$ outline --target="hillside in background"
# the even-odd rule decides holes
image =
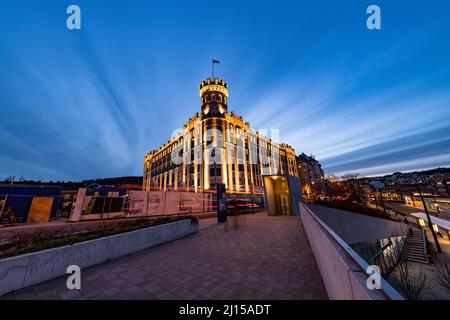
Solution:
[[[127,184],[142,185],[143,180],[142,176],[127,176],[125,177],[101,178],[85,180],[81,181],[41,181],[27,180],[22,178],[14,181],[14,184],[40,185],[55,185],[62,186],[66,190],[75,190],[81,187],[85,187],[93,185],[102,185],[115,186]],[[1,183],[10,184],[12,179],[8,178],[0,182]]]

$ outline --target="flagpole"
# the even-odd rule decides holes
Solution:
[[[212,80],[216,79],[215,78],[214,69],[214,64],[219,63],[220,63],[219,60],[217,60],[213,58],[212,61]]]

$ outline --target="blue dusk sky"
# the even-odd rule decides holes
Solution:
[[[227,81],[230,89],[229,110],[243,116],[254,129],[280,129],[280,140],[294,146],[298,153],[312,154],[323,163],[326,173],[340,175],[350,172],[372,175],[450,165],[450,1],[351,0],[347,1],[237,1],[41,0],[0,0],[0,179],[12,175],[30,179],[53,180],[72,180],[142,174],[143,160],[146,153],[166,142],[174,131],[200,110],[199,83],[210,75],[212,57],[222,61],[216,68],[217,75]],[[66,27],[66,8],[72,4],[80,5],[83,29],[70,32]],[[366,27],[366,9],[372,3],[381,7],[382,30],[369,31]]]

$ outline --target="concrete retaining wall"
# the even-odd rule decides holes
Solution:
[[[392,298],[396,298],[401,299],[401,296],[389,286],[389,295],[384,291],[388,286],[383,280],[381,290],[369,290],[366,284],[368,277],[364,270],[346,250],[351,250],[336,234],[338,240],[344,243],[344,247],[324,229],[313,215],[311,210],[301,203],[300,204],[301,219],[321,275],[328,295],[330,299],[339,300],[386,300]]]
[[[356,213],[326,207],[317,205],[308,205],[318,218],[319,218],[341,237],[346,243],[351,244],[360,243],[392,237],[406,235],[409,227],[406,224],[389,220]]]
[[[101,238],[78,243],[71,245],[55,248],[4,259],[0,260],[0,296],[10,292],[61,276],[66,275],[66,270],[69,265],[77,265],[82,269],[133,253],[142,250],[198,232],[198,220],[187,219],[179,221],[130,232]]]

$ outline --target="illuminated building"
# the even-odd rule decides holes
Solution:
[[[311,201],[317,197],[323,196],[325,192],[324,189],[324,172],[322,168],[320,163],[312,156],[308,156],[303,153],[297,157],[297,170],[301,181],[302,189],[302,193],[306,200]]]
[[[223,80],[209,78],[200,84],[201,112],[190,119],[180,132],[163,146],[148,153],[144,161],[144,169],[143,190],[154,190],[165,191],[176,190],[200,192],[216,189],[217,184],[224,183],[229,193],[263,193],[263,176],[280,174],[298,176],[294,149],[286,144],[280,144],[266,137],[260,132],[254,131],[250,128],[250,124],[232,112],[228,113],[228,84]]]

